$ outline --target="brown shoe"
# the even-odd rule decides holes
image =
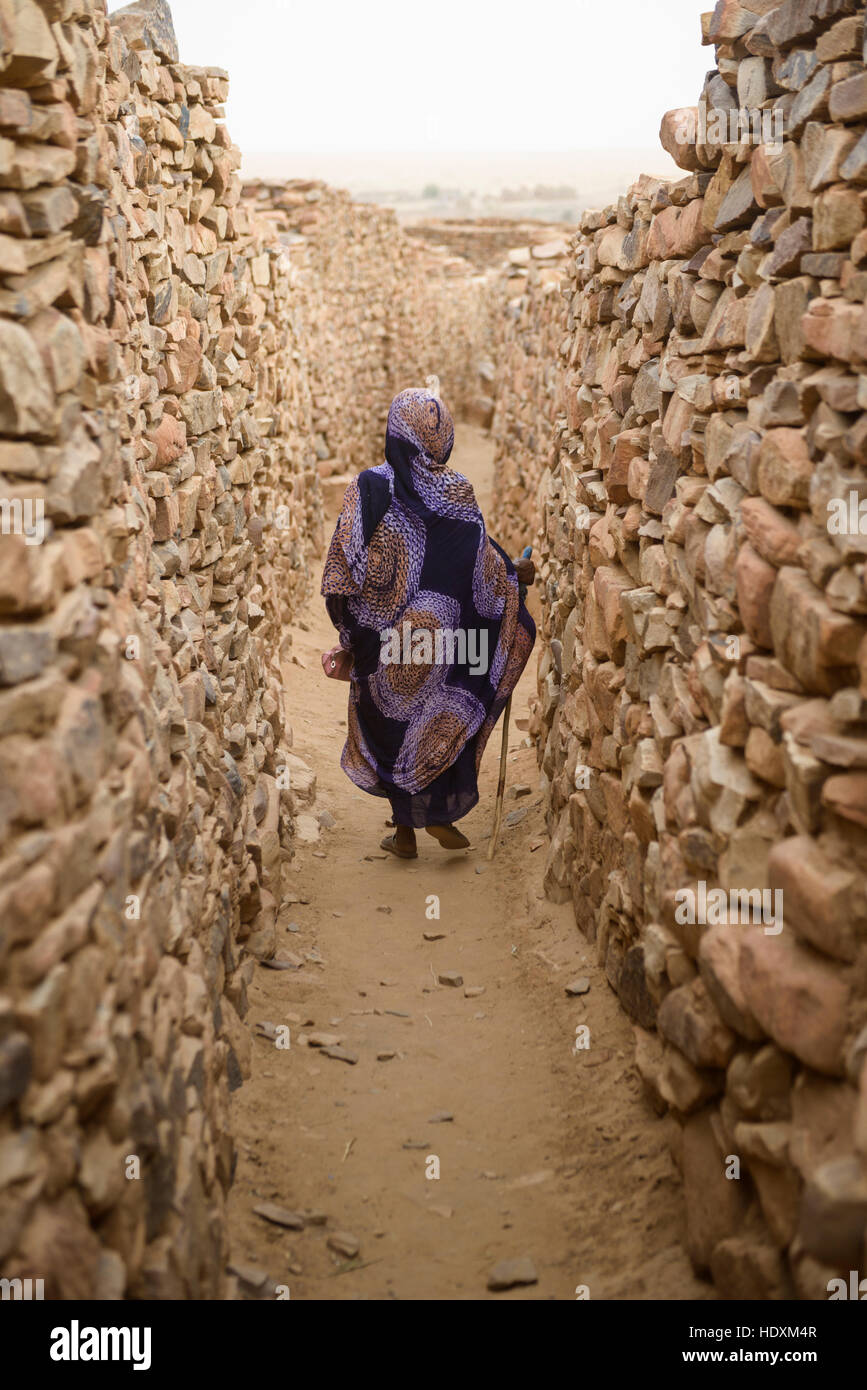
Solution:
[[[397,845],[397,839],[396,834],[384,838],[381,842],[381,848],[393,854],[397,857],[405,859],[413,859],[418,857],[417,849],[414,846],[411,850],[402,848]]]
[[[442,826],[426,826],[426,832],[438,841],[443,848],[453,850],[468,848],[471,842],[453,825],[444,825]]]

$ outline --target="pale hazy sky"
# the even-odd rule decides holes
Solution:
[[[227,117],[233,138],[247,153],[284,151],[361,152],[518,152],[656,148],[660,116],[666,108],[696,103],[705,71],[713,66],[713,50],[700,45],[700,13],[712,0],[496,0],[238,0],[170,0],[183,62],[228,68],[233,82]]]

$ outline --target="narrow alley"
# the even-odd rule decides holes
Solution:
[[[629,1023],[574,924],[571,907],[546,903],[541,887],[545,837],[534,753],[524,732],[534,675],[531,663],[513,700],[504,824],[493,863],[486,858],[497,779],[501,723],[484,756],[480,803],[465,823],[473,850],[448,853],[421,835],[418,862],[401,863],[379,849],[388,810],[356,790],[338,766],[345,725],[346,686],[322,679],[318,654],[334,642],[323,603],[314,597],[294,633],[293,660],[284,667],[297,755],[315,772],[315,801],[302,809],[304,827],[322,817],[321,839],[297,848],[297,882],[279,917],[278,954],[291,968],[257,967],[250,993],[251,1075],[232,1100],[240,1158],[229,1206],[234,1269],[249,1297],[273,1297],[275,1284],[299,1299],[703,1298],[711,1291],[692,1275],[683,1246],[685,1211],[664,1125],[642,1096]],[[470,477],[484,511],[491,491],[491,443],[479,429],[459,427],[452,465]],[[525,1276],[527,1258],[538,1282],[488,1293],[488,1278],[501,1261],[522,1261],[514,1273]],[[589,1028],[589,1046],[574,1050],[578,1026]],[[588,992],[566,993],[584,978]]]

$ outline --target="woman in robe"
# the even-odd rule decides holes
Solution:
[[[384,463],[361,472],[348,486],[325,565],[321,591],[351,667],[347,736],[341,767],[360,789],[389,800],[395,832],[382,840],[382,847],[400,858],[417,858],[415,830],[423,828],[446,849],[466,848],[470,842],[454,825],[478,803],[478,768],[486,743],[528,660],[535,641],[535,626],[521,599],[520,585],[533,582],[532,560],[513,562],[488,535],[469,480],[447,466],[454,442],[453,419],[435,389],[407,389],[395,397],[388,412]]]

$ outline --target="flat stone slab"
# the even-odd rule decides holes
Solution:
[[[253,1208],[254,1213],[270,1223],[292,1230],[304,1230],[305,1220],[300,1213],[290,1211],[272,1202],[265,1202],[257,1205]]]

